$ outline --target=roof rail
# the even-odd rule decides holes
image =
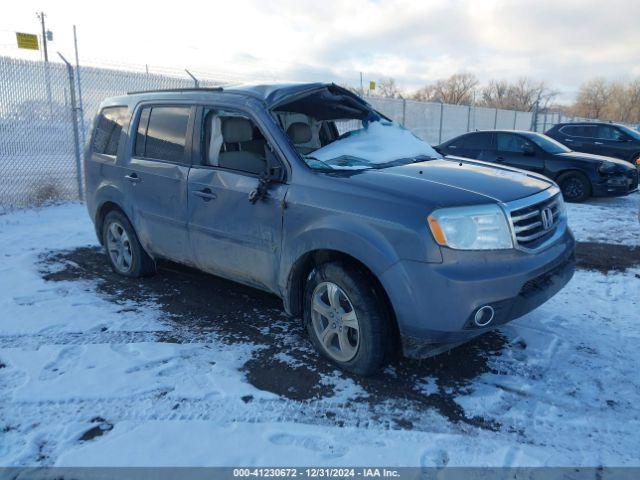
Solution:
[[[218,92],[223,91],[223,87],[205,87],[207,88],[200,87],[198,88],[192,87],[188,88],[184,88],[164,89],[158,89],[135,91],[127,92],[127,95],[139,94],[146,93],[183,92],[196,92],[200,91],[209,92]]]

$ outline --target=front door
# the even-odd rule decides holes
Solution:
[[[496,133],[496,162],[505,164],[514,167],[536,172],[544,172],[544,159],[540,150],[531,142],[524,137],[514,133]]]
[[[190,157],[187,142],[192,108],[187,106],[146,106],[138,112],[133,156],[124,170],[124,175],[133,207],[133,223],[142,245],[155,256],[187,264],[192,263],[187,227],[187,185]]]
[[[250,195],[259,185],[259,175],[267,170],[267,140],[249,117],[236,112],[206,109],[202,116],[200,135],[201,165],[194,165],[189,174],[188,185],[189,225],[190,239],[194,257],[199,268],[227,278],[277,292],[277,274],[280,256],[283,216],[283,204],[287,189],[286,183],[270,183],[266,196],[254,203],[250,202]]]

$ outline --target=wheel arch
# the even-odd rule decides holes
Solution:
[[[377,295],[381,300],[390,323],[394,338],[394,344],[400,340],[399,329],[394,308],[384,287],[376,274],[364,262],[352,255],[343,251],[332,249],[316,249],[307,252],[300,256],[293,264],[289,272],[286,289],[283,298],[285,310],[288,314],[295,316],[301,316],[303,309],[305,283],[313,269],[321,264],[333,261],[343,262],[355,267],[364,272],[371,280]]]

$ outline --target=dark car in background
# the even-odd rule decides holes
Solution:
[[[627,162],[614,158],[584,153],[575,152],[551,138],[539,133],[524,131],[479,131],[461,135],[434,148],[443,155],[454,155],[523,169],[539,173],[554,180],[560,187],[566,201],[581,202],[592,196],[614,196],[625,195],[638,189],[638,174],[636,169]]]
[[[619,158],[640,166],[640,132],[619,124],[611,123],[563,123],[557,124],[547,131],[546,135],[565,145],[572,150],[582,152]]]

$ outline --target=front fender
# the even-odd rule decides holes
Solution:
[[[319,221],[307,226],[295,234],[286,236],[283,247],[283,254],[281,264],[282,273],[280,278],[286,279],[290,270],[296,261],[310,252],[318,250],[334,250],[351,256],[365,265],[375,274],[380,274],[399,260],[397,252],[388,239],[378,231],[365,223],[356,221],[339,216],[325,217]]]

